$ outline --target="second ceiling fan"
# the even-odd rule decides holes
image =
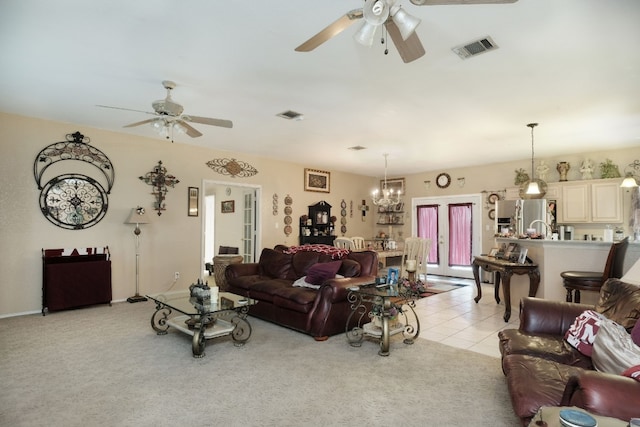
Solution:
[[[403,10],[394,0],[365,0],[364,7],[350,11],[299,46],[294,51],[309,52],[335,36],[363,17],[365,21],[353,38],[364,46],[372,46],[377,29],[383,25],[387,31],[404,62],[409,63],[423,56],[425,51],[415,30],[421,21]],[[513,3],[518,0],[410,0],[415,5],[440,5]]]

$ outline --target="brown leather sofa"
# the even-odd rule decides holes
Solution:
[[[528,297],[522,299],[520,306],[520,325],[518,329],[505,329],[499,333],[499,343],[502,356],[502,368],[505,374],[514,411],[526,427],[541,406],[577,406],[594,414],[617,418],[628,421],[631,417],[640,417],[640,382],[628,377],[603,373],[595,370],[591,359],[567,343],[564,336],[577,317],[586,310],[593,310],[622,325],[630,332],[640,316],[640,288],[617,279],[609,279],[601,288],[599,300],[595,307],[591,305],[551,301]]]
[[[291,254],[285,253],[287,247],[279,245],[274,249],[263,249],[258,263],[231,264],[227,267],[225,273],[228,291],[258,300],[258,304],[251,307],[248,314],[310,335],[319,341],[325,340],[330,336],[344,332],[351,307],[347,301],[348,287],[373,282],[377,274],[378,264],[377,252],[372,251],[350,252],[341,259],[341,265],[338,274],[345,277],[325,280],[318,289],[292,286],[296,280],[307,275],[308,270],[315,264],[335,261],[329,254],[311,251],[302,251]]]

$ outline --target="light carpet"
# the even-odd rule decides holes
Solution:
[[[392,337],[390,357],[377,356],[377,342],[365,341],[360,349],[349,346],[343,333],[324,342],[316,342],[309,336],[252,318],[253,334],[245,347],[234,347],[229,337],[208,341],[204,359],[194,359],[191,354],[191,337],[174,330],[165,336],[157,336],[149,325],[155,306],[148,302],[135,304],[123,303],[55,313],[0,319],[0,426],[177,426],[181,425],[230,426],[462,426],[484,424],[495,426],[515,426],[519,423],[512,411],[499,359],[421,339],[413,345],[403,345],[400,335]]]

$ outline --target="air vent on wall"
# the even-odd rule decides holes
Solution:
[[[452,48],[453,52],[454,52],[463,59],[464,59],[484,53],[490,50],[494,50],[498,48],[494,41],[488,36],[483,38],[482,38],[463,45]]]

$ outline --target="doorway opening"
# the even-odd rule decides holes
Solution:
[[[203,180],[203,192],[204,196],[202,204],[203,213],[201,246],[202,260],[202,271],[210,272],[205,266],[213,261],[213,257],[218,254],[218,249],[222,246],[237,247],[245,263],[254,262],[257,258],[257,248],[261,247],[260,236],[260,209],[261,187],[257,185],[241,184],[234,182]]]

